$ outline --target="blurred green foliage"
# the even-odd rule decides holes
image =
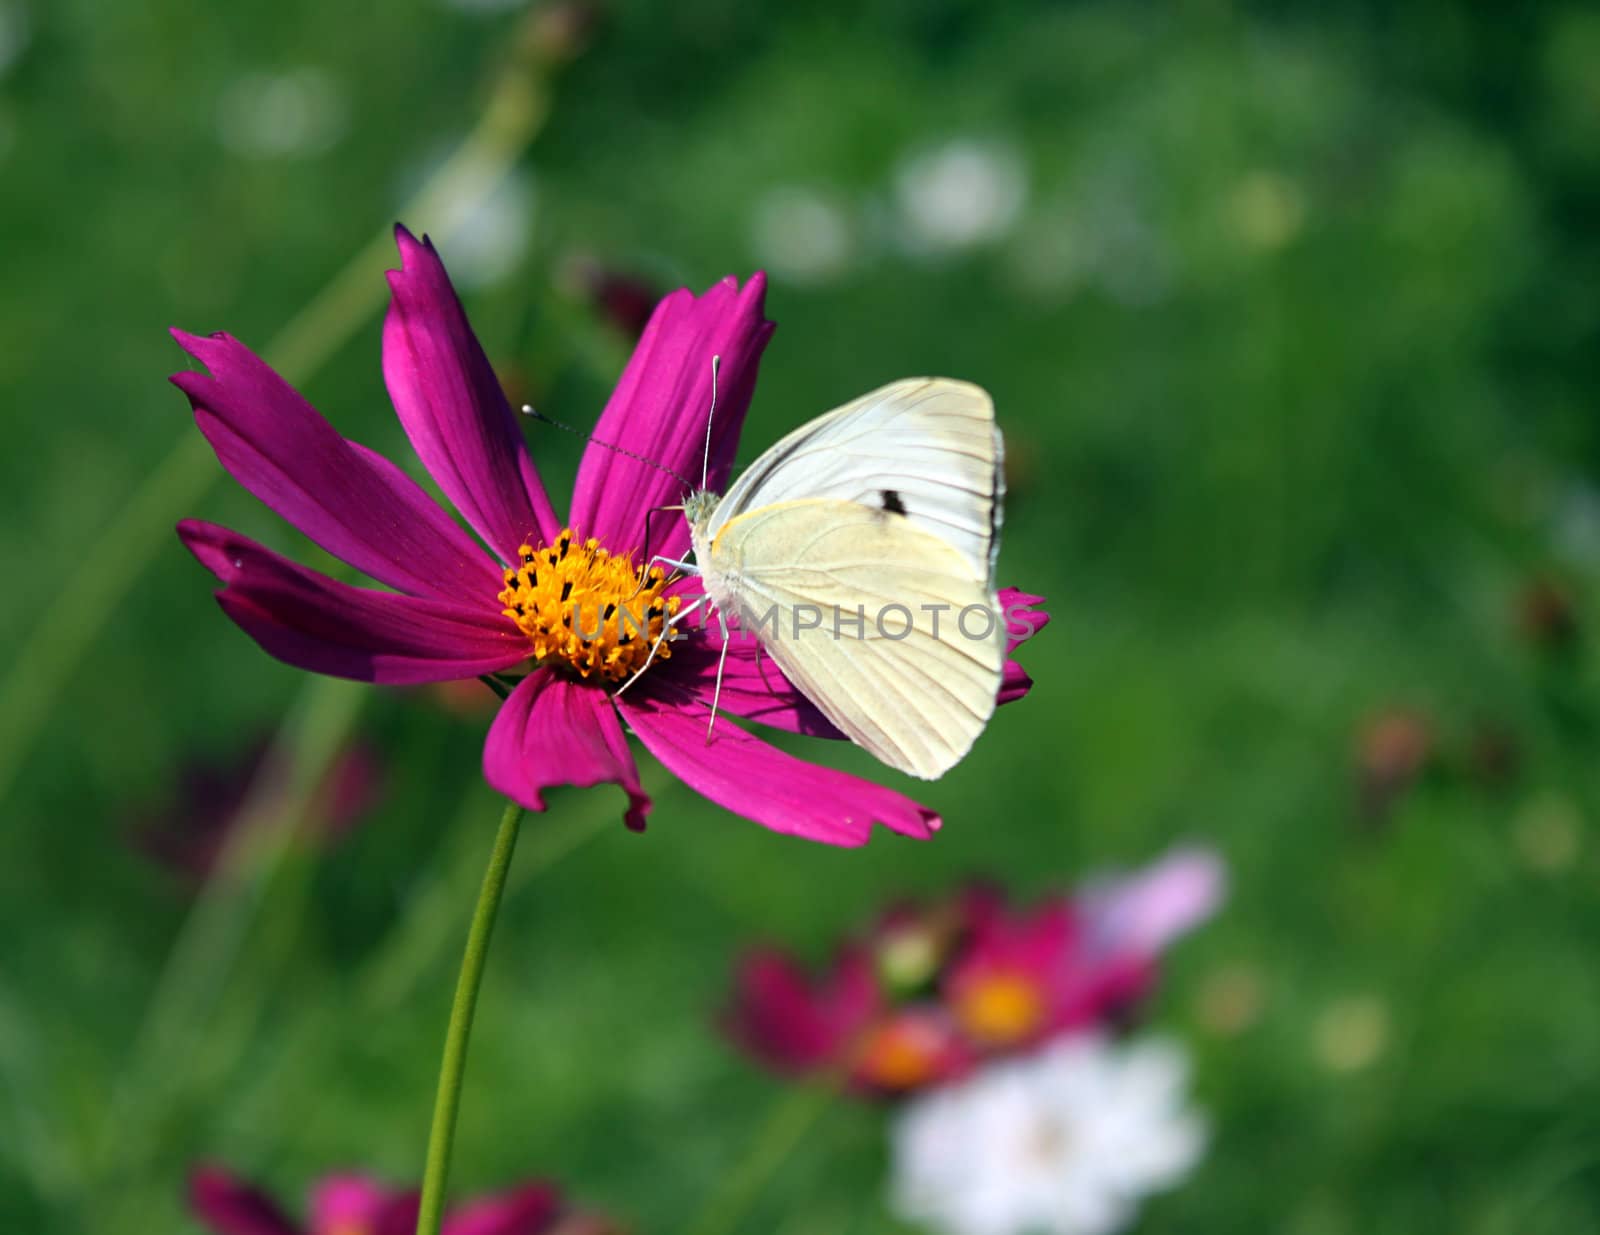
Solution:
[[[545,1174],[648,1231],[680,1228],[739,1158],[780,1088],[732,1056],[710,1027],[738,948],[771,937],[817,952],[886,898],[987,872],[1027,892],[1147,858],[1181,836],[1218,844],[1235,876],[1225,917],[1177,950],[1152,1019],[1193,1043],[1215,1145],[1190,1184],[1146,1209],[1140,1230],[1512,1234],[1600,1231],[1600,872],[1593,611],[1600,558],[1600,234],[1600,19],[1586,6],[1053,5],[911,0],[784,6],[616,3],[553,87],[553,110],[502,214],[440,239],[447,263],[498,234],[466,299],[477,329],[517,395],[580,425],[595,416],[628,346],[572,285],[579,254],[671,288],[772,262],[774,337],[745,438],[746,459],[792,425],[889,378],[931,371],[978,380],[996,395],[1012,458],[1004,578],[1049,596],[1055,622],[1024,656],[1039,685],[947,780],[922,790],[949,822],[937,841],[834,852],[765,834],[651,772],[659,806],[647,835],[624,833],[616,790],[563,793],[528,823],[478,1022],[457,1156],[459,1190]],[[483,719],[447,715],[429,696],[319,688],[258,652],[215,611],[208,580],[171,538],[49,703],[0,830],[0,1229],[138,1234],[180,1229],[182,1172],[197,1156],[220,1157],[293,1196],[334,1166],[417,1175],[457,954],[497,811],[477,772]],[[379,5],[3,0],[0,91],[0,385],[8,448],[0,454],[1,634],[13,649],[60,620],[52,600],[189,425],[165,326],[228,330],[259,347],[346,261],[469,128],[524,16],[418,0]],[[324,859],[290,854],[252,896],[215,894],[185,934],[192,896],[128,845],[130,823],[196,754],[225,758],[309,705],[314,720],[344,707],[391,759],[390,795],[374,819]],[[841,1105],[785,1164],[743,1229],[883,1232],[880,1116]],[[899,210],[907,159],[961,138],[1002,151],[1026,185],[1014,220],[973,246],[919,252]],[[341,430],[414,466],[382,391],[375,319],[305,389]],[[220,483],[196,511],[298,552],[307,548],[239,490]],[[215,947],[219,990],[160,985],[175,942]],[[1427,755],[1414,782],[1363,725],[1398,708]],[[544,476],[564,496],[580,444],[535,429]],[[855,751],[805,750],[868,771]]]

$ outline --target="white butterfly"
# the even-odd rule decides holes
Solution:
[[[988,394],[973,384],[946,379],[917,378],[895,382],[803,425],[760,456],[722,497],[701,489],[685,501],[695,564],[672,563],[702,575],[706,596],[719,611],[739,617],[742,638],[753,632],[784,674],[840,731],[889,765],[924,779],[940,776],[965,755],[995,709],[1006,657],[1006,633],[993,579],[1003,498],[1002,443]]]

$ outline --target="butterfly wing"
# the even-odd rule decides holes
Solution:
[[[717,606],[740,616],[735,638],[756,636],[788,678],[842,732],[889,765],[919,777],[936,778],[964,756],[994,711],[1005,660],[1004,620],[994,595],[974,574],[963,552],[906,516],[848,501],[825,499],[769,504],[726,523],[706,547],[705,583]]]
[[[794,500],[837,499],[902,514],[911,524],[953,545],[971,564],[971,573],[991,591],[1003,499],[1002,444],[989,394],[974,384],[943,378],[911,378],[886,385],[812,421],[783,438],[748,467],[720,501],[708,530],[713,536],[722,524],[761,507]]]

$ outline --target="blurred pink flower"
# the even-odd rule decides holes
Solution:
[[[416,1226],[419,1196],[415,1190],[391,1188],[366,1175],[344,1173],[327,1176],[314,1187],[305,1223],[292,1220],[267,1193],[219,1166],[207,1163],[190,1172],[189,1210],[206,1229],[218,1235],[411,1235]],[[452,1209],[445,1217],[441,1235],[597,1235],[622,1229],[596,1216],[569,1212],[553,1184],[529,1183],[506,1191],[468,1201]]]
[[[383,372],[400,421],[424,467],[488,548],[480,547],[403,469],[340,434],[248,349],[227,335],[174,335],[212,374],[184,371],[172,378],[190,399],[199,426],[234,479],[330,553],[394,591],[351,586],[302,567],[234,531],[192,519],[178,526],[184,543],[224,584],[217,597],[224,611],[272,656],[306,670],[399,686],[507,673],[515,684],[491,725],[484,751],[484,774],[495,790],[536,811],[550,786],[617,784],[627,793],[626,823],[641,829],[651,808],[623,730],[624,721],[669,770],[704,797],[775,830],[840,845],[864,844],[875,821],[909,836],[927,837],[938,827],[938,815],[891,789],[790,756],[730,722],[705,739],[721,639],[700,623],[669,645],[625,696],[614,689],[644,663],[644,651],[678,607],[701,594],[697,577],[670,582],[635,565],[649,511],[683,498],[677,481],[644,459],[683,475],[699,475],[715,356],[722,358],[708,474],[713,488],[726,482],[771,325],[763,315],[765,278],[726,279],[699,297],[679,289],[658,304],[596,428],[595,439],[581,461],[567,525],[558,520],[512,411],[431,244],[399,228],[402,268],[389,274],[392,298],[383,336]],[[730,645],[720,710],[793,732],[840,737],[762,655],[755,640]],[[689,547],[682,519],[658,523],[652,550],[680,558]],[[598,635],[579,638],[564,607],[572,593],[594,614]],[[606,619],[623,604],[645,615],[643,638]],[[1002,702],[1027,692],[1028,676],[1008,664]],[[1038,601],[1008,589],[999,598],[1008,614]],[[1034,607],[1015,646],[1047,619]]]
[[[773,949],[755,949],[742,959],[736,981],[737,1000],[725,1017],[725,1027],[736,1042],[779,1072],[803,1074],[822,1070],[845,1058],[849,1047],[882,1011],[884,1004],[867,950],[855,945],[843,947],[830,969],[816,979],[809,978],[799,964],[790,957]]]
[[[812,978],[795,959],[765,948],[748,954],[737,972],[732,1003],[722,1019],[735,1045],[766,1066],[785,1075],[838,1074],[859,1091],[891,1095],[908,1093],[959,1078],[985,1059],[1026,1051],[1065,1035],[1116,1027],[1154,987],[1161,951],[1215,912],[1225,891],[1221,860],[1209,850],[1184,848],[1131,875],[1091,884],[1078,893],[1050,898],[1032,907],[1015,908],[993,888],[976,887],[927,905],[896,904],[862,937],[845,943],[822,974]]]
[[[1177,938],[1199,926],[1217,912],[1227,894],[1227,870],[1219,854],[1209,848],[1190,846],[1177,848],[1135,873],[1091,881],[1079,894],[1091,946],[1104,953],[1156,956]]]
[[[965,1034],[982,1050],[998,1052],[1031,1046],[1064,1032],[1110,1022],[1149,990],[1155,978],[1151,955],[1122,951],[1101,951],[1091,947],[1081,908],[1063,897],[1029,910],[1011,910],[1002,905],[986,905],[971,920],[966,943],[943,976],[940,994]]]
[[[765,948],[745,956],[738,975],[736,1001],[723,1020],[727,1032],[742,1048],[780,1073],[799,1077],[833,1071],[860,1090],[888,1094],[901,1093],[961,1074],[971,1056],[945,1012],[936,1006],[896,1008],[881,988],[869,947],[854,942],[842,948],[829,969],[813,981],[789,956]]]
[[[963,1077],[974,1065],[979,1055],[943,1006],[916,1002],[889,1010],[868,1027],[857,1044],[850,1078],[859,1090],[887,1097],[900,1096]]]
[[[285,787],[270,757],[271,745],[263,739],[229,763],[194,759],[180,769],[173,794],[160,808],[143,812],[134,823],[133,841],[141,850],[196,884],[213,874],[227,854],[248,802],[269,803]],[[383,795],[384,769],[376,751],[358,743],[347,748],[334,759],[313,795],[301,820],[311,843],[331,843],[354,827],[375,808]]]

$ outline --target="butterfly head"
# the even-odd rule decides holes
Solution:
[[[686,519],[692,529],[702,529],[708,522],[720,499],[719,495],[705,488],[701,488],[691,493],[685,498],[683,507]]]

